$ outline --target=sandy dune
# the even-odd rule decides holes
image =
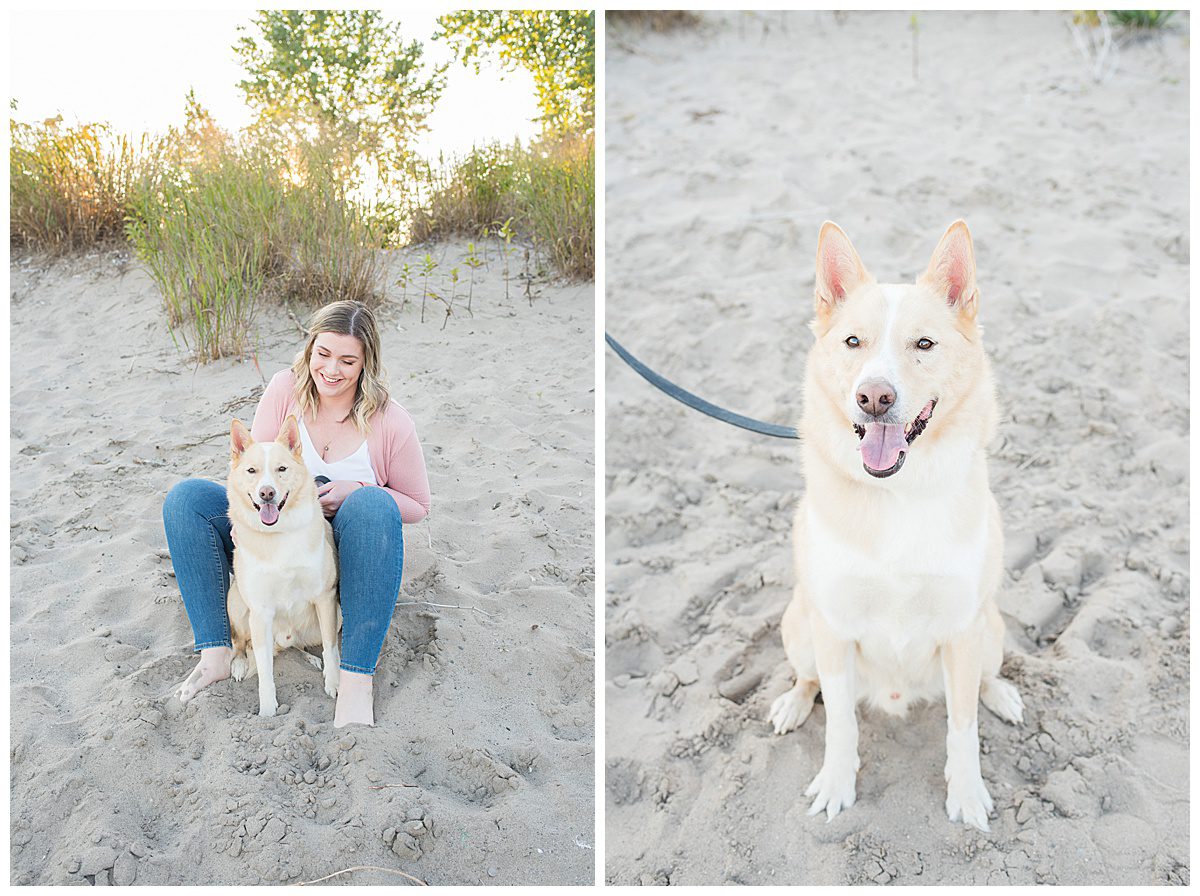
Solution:
[[[471,317],[419,319],[419,300],[400,311],[394,286],[380,315],[393,393],[418,421],[435,505],[428,521],[406,528],[406,577],[376,677],[376,727],[335,730],[319,675],[294,653],[279,658],[276,679],[284,714],[260,720],[254,684],[221,683],[185,708],[169,694],[192,666],[191,636],[167,555],[160,513],[167,488],[184,476],[226,477],[230,417],[249,421],[267,377],[290,362],[301,338],[299,327],[280,310],[263,311],[257,321],[257,363],[225,361],[195,369],[166,333],[157,292],[146,273],[126,257],[109,255],[51,264],[16,257],[12,267],[12,683],[11,761],[13,883],[296,883],[360,865],[402,870],[429,883],[587,883],[593,879],[593,673],[594,507],[592,286],[534,281],[530,307],[514,261],[511,299],[494,246],[488,267],[479,271]],[[430,250],[447,273],[466,246],[442,244],[391,259],[393,270]],[[404,884],[402,877],[361,870],[330,883]]]
[[[637,355],[704,397],[762,419],[793,423],[800,413],[817,232],[826,217],[841,224],[881,281],[910,280],[923,269],[944,226],[962,215],[975,235],[986,337],[1005,411],[990,470],[1007,528],[1007,575],[1000,601],[1010,632],[1006,671],[1025,695],[1026,724],[1014,728],[982,713],[983,770],[998,808],[989,835],[947,822],[943,805],[944,707],[925,705],[903,720],[860,713],[859,803],[830,822],[807,817],[804,789],[820,766],[825,720],[821,706],[798,732],[776,738],[763,720],[771,700],[790,684],[777,625],[790,593],[790,514],[804,486],[794,444],[746,433],[702,417],[656,392],[610,354],[606,357],[606,877],[612,883],[1179,883],[1189,881],[1188,15],[1179,13],[1168,32],[1121,46],[1116,74],[1093,84],[1061,14],[920,14],[918,79],[914,81],[908,13],[708,15],[701,30],[661,34],[621,31],[606,44],[606,328]]]

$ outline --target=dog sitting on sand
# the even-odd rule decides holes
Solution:
[[[234,651],[230,674],[237,682],[257,672],[259,683],[259,716],[275,716],[277,704],[273,672],[273,654],[289,647],[323,646],[323,660],[305,652],[307,659],[324,672],[325,691],[333,698],[337,695],[341,617],[337,596],[337,570],[332,529],[322,512],[314,482],[302,458],[302,444],[296,417],[288,416],[275,442],[254,443],[247,428],[235,418],[231,427],[231,468],[227,483],[230,522],[235,545],[233,579],[226,599]]]
[[[995,602],[1002,571],[1003,540],[1000,514],[989,487],[986,454],[998,417],[991,370],[981,342],[973,243],[961,219],[944,233],[925,272],[911,285],[880,284],[869,274],[843,230],[826,221],[818,241],[813,347],[807,361],[801,435],[806,491],[794,520],[795,589],[781,622],[785,653],[797,676],[794,687],[774,701],[768,718],[780,735],[804,723],[821,691],[826,717],[824,762],[805,794],[814,797],[808,814],[824,811],[830,819],[855,802],[859,763],[856,706],[861,701],[900,716],[916,700],[944,696],[948,717],[946,775],[948,816],[987,831],[992,802],[980,770],[977,712],[979,700],[1004,721],[1020,723],[1024,707],[1016,688],[999,677],[1005,628]]]

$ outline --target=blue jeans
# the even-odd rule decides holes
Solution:
[[[331,520],[339,564],[339,594],[343,618],[340,667],[346,671],[373,674],[385,639],[401,583],[403,563],[402,522],[397,504],[384,489],[366,486],[351,493]],[[163,507],[164,528],[175,574],[195,638],[195,650],[217,646],[232,646],[226,603],[234,552],[225,485],[208,480],[190,479],[180,482],[169,491]]]

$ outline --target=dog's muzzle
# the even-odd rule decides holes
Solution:
[[[273,500],[266,500],[261,504],[255,501],[251,497],[251,502],[259,513],[260,521],[267,526],[272,526],[278,521],[281,511],[286,503],[287,497],[286,495],[277,503]]]
[[[909,424],[871,422],[853,425],[860,441],[859,448],[864,470],[870,475],[877,478],[886,478],[898,472],[904,464],[909,447],[925,429],[938,400],[932,399],[925,406],[917,417]]]

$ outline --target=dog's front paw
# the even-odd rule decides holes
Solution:
[[[982,777],[977,775],[953,775],[948,778],[948,787],[946,805],[948,816],[951,821],[960,820],[984,832],[989,832],[988,817],[993,808],[993,803]]]
[[[810,784],[805,792],[807,796],[816,796],[807,813],[809,816],[825,811],[829,822],[843,809],[853,805],[856,798],[856,770],[857,762],[840,762],[832,763],[828,760]]]
[[[234,680],[239,682],[245,679],[251,667],[249,662],[244,655],[237,655],[232,659],[230,670],[231,676]]]
[[[260,702],[260,706],[259,715],[262,717],[273,717],[277,714],[278,705],[276,699],[272,699],[268,702]]]
[[[324,649],[324,672],[325,692],[332,698],[336,698],[338,693],[340,655],[336,646]]]
[[[1003,720],[1011,724],[1022,724],[1024,707],[1022,699],[1019,692],[1015,686],[1008,682],[996,677],[984,681],[981,690],[981,700],[988,709]]]
[[[772,725],[776,734],[784,734],[800,726],[808,717],[811,712],[814,700],[815,691],[798,684],[774,700],[768,714],[768,723]]]

